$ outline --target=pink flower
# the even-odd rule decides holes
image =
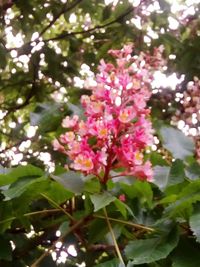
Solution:
[[[55,151],[59,151],[63,153],[65,153],[66,152],[64,147],[61,145],[57,139],[54,139],[52,142],[53,147]]]
[[[88,155],[85,155],[82,154],[78,155],[74,160],[74,164],[73,162],[72,167],[76,170],[87,171],[85,172],[92,170],[94,167],[93,163],[92,158],[88,157]]]
[[[151,164],[149,161],[147,161],[143,164],[145,165],[135,166],[131,169],[130,175],[131,174],[136,177],[140,179],[140,180],[144,180],[151,181],[153,180],[153,172]]]
[[[65,128],[71,128],[75,127],[78,121],[79,117],[76,115],[75,115],[71,118],[68,116],[64,118],[66,119],[63,119],[62,123],[62,127]]]
[[[124,123],[128,123],[129,122],[136,117],[136,114],[133,107],[128,106],[128,107],[125,108],[120,110],[119,117],[120,122]]]
[[[60,136],[60,141],[64,144],[66,144],[74,140],[75,139],[75,135],[74,132],[70,131],[71,132],[66,132],[66,133]]]
[[[118,197],[120,201],[125,202],[126,201],[126,197],[125,194],[120,194],[122,195],[118,195],[120,196]]]

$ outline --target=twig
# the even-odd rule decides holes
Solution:
[[[51,247],[42,254],[30,267],[37,267],[42,260],[54,249],[57,242],[62,242],[66,236],[67,236],[75,230],[80,226],[85,223],[85,222],[88,218],[89,217],[85,217],[83,218],[78,221],[69,229],[60,237],[51,245]]]
[[[65,5],[63,8],[54,18],[40,33],[38,39],[50,28],[51,28],[51,27],[57,20],[57,18],[58,20],[60,16],[70,11],[71,10],[81,2],[83,0],[78,0],[74,1],[71,5],[67,6]]]
[[[112,237],[116,252],[120,261],[121,261],[122,265],[125,266],[125,264],[122,257],[120,250],[118,246],[117,241],[116,239],[111,225],[107,214],[106,208],[103,208],[103,209],[105,216],[106,221],[111,235]]]
[[[147,227],[143,225],[138,224],[127,221],[121,220],[122,219],[117,219],[110,217],[107,218],[111,221],[112,221],[128,225],[138,229],[141,229],[152,232],[156,230],[155,229],[148,227]],[[102,219],[106,219],[106,217],[101,215],[93,215],[93,217]]]
[[[93,32],[99,29],[107,27],[118,22],[128,15],[129,14],[135,9],[133,8],[128,8],[125,13],[122,14],[115,19],[109,22],[102,25],[97,25],[94,27],[84,31],[70,32],[58,35],[58,36],[51,38],[42,40],[44,41],[42,42],[46,42],[59,40],[64,38],[68,36],[71,36],[81,34],[85,34]]]
[[[43,210],[34,212],[30,212],[22,215],[24,216],[25,217],[26,217],[38,215],[52,213],[59,212],[62,210],[58,209],[51,209],[49,210]],[[14,216],[12,217],[11,217],[7,219],[0,221],[0,224],[6,223],[14,220],[18,218]]]
[[[65,214],[67,215],[69,219],[73,222],[75,222],[75,220],[71,214],[70,214],[64,209],[53,200],[49,197],[43,193],[40,194],[45,198],[54,206],[59,209]]]

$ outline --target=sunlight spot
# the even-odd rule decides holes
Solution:
[[[108,5],[112,3],[115,7],[116,6],[119,0],[104,0],[105,5]]]
[[[81,79],[78,77],[74,77],[74,86],[76,87],[83,88],[84,84],[85,81]]]
[[[116,106],[120,106],[121,104],[121,97],[119,96],[117,96],[115,100],[115,104]]]
[[[132,24],[134,24],[137,28],[141,30],[142,29],[141,18],[142,17],[136,16],[137,17],[133,18],[130,20]]]
[[[173,17],[169,16],[168,19],[169,24],[169,28],[172,30],[174,30],[178,29],[179,25],[179,22],[175,19]]]
[[[171,75],[167,76],[161,72],[160,71],[156,71],[153,76],[154,76],[154,79],[152,83],[152,88],[166,88],[170,87],[173,90],[175,90],[177,85],[181,83],[184,79],[184,75],[180,75],[182,76],[179,78],[177,77],[176,73],[172,73]]]
[[[38,40],[39,34],[38,32],[34,32],[32,35],[31,40],[32,41],[36,40],[37,38]]]
[[[185,124],[186,123],[182,120],[178,121],[178,129],[182,130],[184,128]]]
[[[129,4],[130,3],[135,7],[139,6],[139,5],[141,1],[139,0],[129,0]]]
[[[151,38],[146,35],[145,34],[144,38],[143,38],[145,43],[150,44],[151,42]]]
[[[55,261],[57,260],[57,254],[54,250],[52,253],[51,251],[51,255],[54,262]]]
[[[9,122],[8,126],[13,129],[16,127],[16,123],[14,122]]]
[[[72,24],[77,22],[77,15],[76,17],[75,13],[72,13],[69,18],[69,22],[72,23]]]
[[[16,50],[12,50],[10,53],[10,54],[12,58],[16,58],[18,53],[17,52]]]
[[[78,256],[77,255],[77,252],[74,246],[75,245],[70,245],[67,250],[69,254],[73,256],[74,257]]]
[[[58,241],[55,246],[56,248],[60,249],[62,247],[63,243],[59,241]]]
[[[58,230],[56,232],[56,237],[60,237],[61,236],[61,232],[62,231]]]
[[[27,130],[26,129],[26,134],[28,138],[30,138],[34,137],[38,128],[38,126],[29,126]]]

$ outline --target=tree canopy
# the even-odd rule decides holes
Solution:
[[[1,25],[0,40],[0,140],[0,266],[32,267],[77,266],[120,267],[124,266],[159,267],[199,267],[200,215],[200,111],[200,27],[199,12],[200,2],[196,0],[177,1],[163,0],[96,0],[39,0],[1,0],[0,5],[0,21]],[[85,146],[75,152],[74,139],[78,145],[85,139]],[[115,142],[115,147],[110,145],[110,141]],[[152,135],[153,144],[149,143]]]

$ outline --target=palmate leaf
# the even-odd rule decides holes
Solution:
[[[172,267],[195,267],[200,266],[200,256],[199,258],[200,245],[190,238],[190,239],[183,237],[185,238],[181,238],[177,248],[176,248],[171,257],[172,261],[173,262]]]
[[[179,159],[176,159],[172,164],[171,168],[167,166],[155,166],[154,169],[154,179],[153,183],[157,185],[162,191],[166,189],[166,188],[183,182],[185,177],[184,166],[183,161]]]
[[[96,267],[124,267],[121,263],[120,265],[119,259],[112,259],[112,260],[101,263],[97,265],[94,266]]]
[[[37,186],[42,186],[40,185],[44,182],[46,186],[47,177],[34,178],[28,177],[24,177],[22,178],[14,183],[13,183],[9,189],[4,191],[3,193],[7,200],[8,199],[12,199],[20,196],[27,190],[32,186],[33,189],[32,189],[34,192],[34,187]]]
[[[30,115],[30,121],[31,125],[36,126],[38,126],[38,131],[42,133],[54,130],[55,129],[60,125],[61,121],[61,113],[59,109],[61,107],[57,104],[53,103],[46,103],[44,104],[39,104],[36,109],[35,112],[31,112]]]
[[[191,180],[196,180],[200,178],[200,165],[196,162],[193,163],[185,169],[186,176]]]
[[[200,210],[199,206],[196,210],[195,208],[195,211],[190,218],[189,222],[190,226],[190,228],[193,232],[193,233],[195,236],[197,241],[200,243]]]
[[[51,175],[52,178],[63,186],[64,186],[64,188],[74,193],[80,194],[83,190],[84,186],[84,182],[81,176],[82,175],[77,172],[72,171],[68,171],[59,175]]]
[[[12,259],[12,250],[11,245],[9,241],[9,240],[6,239],[5,236],[0,236],[0,259],[8,261],[11,261]]]
[[[174,203],[169,205],[166,209],[166,215],[175,216],[181,216],[185,215],[188,216],[191,214],[192,210],[192,204],[197,203],[195,202],[200,201],[200,180],[197,180],[192,182],[182,189],[180,193],[177,195],[177,199]]]
[[[165,126],[160,129],[160,133],[163,141],[163,146],[172,153],[173,157],[177,159],[184,159],[188,156],[189,156],[193,155],[194,151],[194,141],[190,138],[184,135],[180,130],[171,127],[167,127]]]
[[[0,174],[0,186],[4,186],[12,183],[16,181],[21,178],[25,177],[29,177],[34,178],[41,177],[44,173],[41,169],[32,165],[29,164],[25,166],[19,166],[15,168],[10,170],[7,174]]]
[[[116,198],[107,192],[104,192],[100,194],[94,194],[90,196],[90,198],[94,206],[94,210],[95,212],[105,207],[111,203],[112,202],[116,200]]]
[[[167,257],[170,253],[177,245],[179,237],[178,238],[178,233],[176,228],[173,228],[167,236],[164,236],[152,238],[147,239],[130,241],[128,245],[126,246],[125,250],[125,254],[127,258],[127,259],[132,260],[132,264],[138,264],[138,265],[147,263],[151,263]]]

